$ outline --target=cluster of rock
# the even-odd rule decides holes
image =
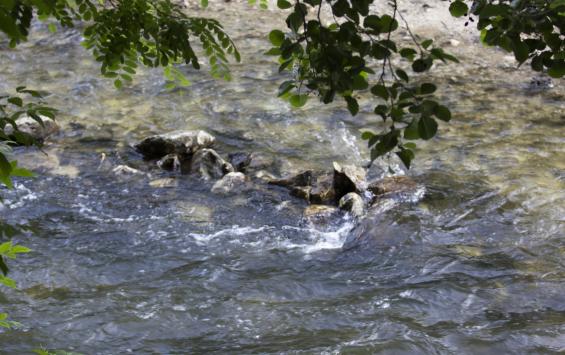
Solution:
[[[250,155],[242,154],[233,154],[226,160],[212,148],[215,142],[215,137],[204,131],[177,131],[169,133],[151,136],[144,139],[133,147],[143,155],[145,159],[154,160],[161,169],[169,171],[177,171],[183,174],[192,175],[205,180],[218,180],[211,189],[216,193],[227,193],[239,188],[245,187],[249,181],[243,172],[250,162]]]
[[[307,170],[284,178],[278,179],[263,170],[256,171],[254,176],[270,184],[287,188],[292,195],[310,203],[303,214],[310,220],[328,220],[341,210],[349,212],[354,218],[360,218],[379,199],[390,197],[394,194],[415,190],[418,185],[409,178],[401,176],[386,178],[368,183],[365,169],[352,165],[342,165],[334,162],[332,170],[324,171]],[[148,137],[135,145],[135,149],[147,159],[154,160],[161,169],[191,175],[206,180],[216,180],[211,190],[213,193],[226,194],[233,192],[240,192],[251,187],[251,180],[246,174],[255,167],[262,166],[260,162],[255,162],[254,154],[242,153],[232,153],[225,159],[212,148],[216,139],[205,131],[177,131]]]
[[[401,194],[415,191],[419,187],[412,179],[402,176],[389,177],[367,183],[366,172],[363,168],[352,165],[341,165],[334,162],[332,171],[318,171],[308,170],[287,178],[270,180],[268,184],[283,186],[289,189],[291,194],[307,201],[311,204],[305,209],[305,217],[313,221],[326,219],[336,214],[340,209],[348,212],[355,218],[360,218],[379,200],[397,197]]]

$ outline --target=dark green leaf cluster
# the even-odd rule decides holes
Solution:
[[[280,65],[279,71],[291,71],[293,78],[282,83],[279,89],[279,96],[288,99],[293,106],[299,107],[305,104],[310,94],[315,94],[325,103],[333,102],[336,97],[342,97],[352,115],[359,113],[358,93],[369,91],[378,101],[374,108],[374,113],[383,119],[387,125],[385,130],[379,134],[365,132],[362,137],[367,140],[371,151],[371,161],[394,151],[408,168],[414,156],[414,145],[405,140],[431,139],[437,131],[437,119],[447,121],[452,117],[449,109],[434,100],[435,85],[428,83],[417,85],[410,83],[410,75],[392,62],[395,56],[410,64],[414,74],[428,71],[435,61],[457,61],[455,57],[434,46],[431,40],[419,42],[414,36],[414,47],[399,48],[391,36],[399,27],[397,6],[395,0],[391,4],[390,13],[373,14],[369,10],[373,0],[356,1],[336,0],[295,0],[293,5],[286,1],[279,1],[278,6],[291,11],[286,20],[289,32],[274,30],[268,35],[273,47],[266,54],[279,56]],[[326,26],[320,18],[323,7],[331,11],[334,21]]]
[[[517,61],[521,64],[531,59],[531,66],[536,71],[545,71],[554,78],[562,78],[565,74],[565,0],[482,0],[466,1],[471,4],[471,8],[462,0],[455,0],[450,7],[451,14],[457,17],[468,15],[471,21],[477,18],[477,27],[481,32],[481,37],[484,43],[502,48],[513,53]]]
[[[43,93],[23,87],[16,88],[16,95],[0,95],[0,184],[9,188],[13,188],[12,177],[16,176],[25,177],[30,177],[34,174],[26,169],[19,167],[16,160],[9,161],[9,156],[12,145],[39,145],[42,143],[36,141],[28,134],[19,130],[16,121],[19,117],[26,115],[37,121],[39,124],[43,125],[42,116],[54,119],[56,111],[52,108],[44,105],[42,101]],[[29,252],[28,248],[18,245],[14,245],[9,241],[0,244],[0,284],[10,287],[15,287],[15,281],[7,277],[8,269],[6,262],[6,258],[13,259],[19,253]],[[0,242],[9,239],[22,231],[30,228],[20,225],[16,226],[6,223],[0,219]],[[5,327],[13,323],[5,320],[6,315],[0,312],[0,326]],[[24,102],[23,97],[27,95],[34,98],[37,102]],[[9,135],[4,132],[9,125],[11,129]]]
[[[35,11],[40,19],[55,18],[63,27],[73,27],[76,20],[86,24],[83,45],[92,51],[97,61],[101,62],[101,72],[106,77],[114,79],[115,86],[119,88],[126,82],[131,81],[139,63],[151,67],[169,67],[177,63],[187,63],[197,70],[201,67],[193,46],[194,39],[201,45],[203,55],[208,58],[213,76],[230,80],[227,56],[232,55],[239,62],[240,55],[234,43],[225,32],[217,20],[187,16],[179,5],[168,0],[149,1],[145,0],[109,0],[105,1],[81,0],[68,1],[64,0],[10,0],[0,3],[0,30],[10,38],[12,46],[27,38],[31,21]],[[173,72],[172,81],[169,77],[169,83],[184,84],[189,83],[179,71]]]

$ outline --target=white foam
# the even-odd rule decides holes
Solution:
[[[247,227],[242,227],[235,225],[230,228],[224,229],[219,231],[212,234],[208,234],[190,233],[189,236],[193,237],[196,241],[201,243],[210,241],[218,237],[227,236],[241,236],[249,234],[256,233],[264,231],[274,227],[267,226],[263,226],[259,228]]]
[[[353,221],[345,221],[337,230],[331,231],[320,231],[314,228],[302,228],[301,230],[305,232],[308,236],[307,243],[294,243],[286,241],[282,243],[282,246],[289,249],[299,249],[308,254],[323,250],[341,249],[345,241],[348,234],[354,226]],[[299,229],[301,228],[287,226],[286,229]]]

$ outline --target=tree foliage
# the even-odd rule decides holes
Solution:
[[[267,54],[279,56],[279,71],[291,71],[293,78],[281,84],[279,94],[295,106],[303,106],[310,95],[317,95],[323,103],[330,103],[340,96],[353,116],[360,111],[358,93],[369,92],[375,97],[373,112],[384,120],[386,127],[381,133],[364,132],[362,138],[368,141],[372,160],[394,151],[408,168],[414,157],[414,143],[408,141],[419,139],[430,140],[437,132],[437,120],[449,121],[451,117],[449,109],[435,100],[433,95],[437,87],[432,83],[413,83],[410,77],[430,70],[434,61],[457,62],[456,58],[435,45],[432,40],[418,40],[413,36],[412,46],[402,46],[393,40],[393,33],[399,29],[401,19],[396,1],[391,1],[389,13],[375,13],[371,8],[373,0],[355,1],[338,0],[334,1],[310,0],[296,1],[292,4],[285,0],[279,0],[278,7],[291,10],[285,21],[290,32],[284,33],[280,30],[273,30],[268,37],[274,46]],[[330,11],[334,20],[328,24],[321,20],[322,10]],[[412,74],[405,71],[408,62]]]
[[[421,74],[430,70],[435,61],[458,62],[456,58],[439,47],[430,39],[421,40],[413,34],[399,12],[397,0],[391,0],[387,12],[375,13],[372,0],[277,0],[278,7],[289,11],[286,21],[288,31],[275,29],[268,35],[273,47],[267,54],[279,56],[280,70],[292,73],[292,78],[280,84],[279,95],[297,107],[303,106],[311,95],[318,96],[323,103],[330,103],[340,96],[352,115],[359,113],[358,93],[369,91],[375,98],[372,111],[386,123],[386,128],[378,133],[364,132],[362,138],[366,140],[371,151],[371,161],[394,151],[408,168],[414,158],[414,139],[430,140],[438,132],[438,120],[448,122],[451,118],[451,111],[433,97],[437,87],[432,83],[422,82]],[[468,16],[467,24],[478,18],[477,27],[481,32],[484,43],[500,47],[514,53],[519,65],[529,59],[534,70],[547,72],[554,77],[562,77],[564,73],[564,22],[565,0],[544,1],[506,0],[495,1],[481,0],[470,1],[471,9],[464,0],[455,0],[450,5],[451,14],[456,17]],[[401,20],[412,38],[412,45],[404,45],[394,40],[394,32],[399,29]],[[333,19],[329,24],[321,20],[324,10],[330,12]],[[405,70],[405,62],[409,62],[410,73]],[[415,75],[419,84],[412,83]]]
[[[565,76],[565,0],[500,0],[496,1],[480,0],[469,1],[457,0],[451,3],[450,10],[452,15],[458,17],[468,16],[468,22],[476,22],[477,29],[481,32],[481,37],[484,43],[502,48],[507,51],[513,53],[517,61],[521,64],[530,59],[532,69],[539,72],[546,71],[551,77],[558,78]]]
[[[194,48],[194,40],[202,47],[201,54],[209,59],[212,76],[230,79],[228,64],[228,56],[232,56],[235,60],[240,61],[240,55],[235,45],[217,20],[198,17],[190,17],[183,10],[181,6],[169,0],[28,0],[7,0],[0,2],[0,28],[9,38],[12,47],[27,39],[32,19],[35,15],[40,19],[54,18],[64,27],[75,27],[75,23],[79,22],[84,25],[83,33],[84,37],[83,46],[90,50],[101,65],[101,74],[114,80],[115,87],[121,88],[124,81],[131,81],[138,65],[169,68],[167,78],[174,82],[187,84],[185,78],[178,77],[180,72],[171,69],[172,65],[183,62],[190,65],[196,69],[200,68],[197,52]]]

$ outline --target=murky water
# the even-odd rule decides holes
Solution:
[[[0,91],[23,84],[53,92],[48,101],[61,110],[62,132],[45,147],[46,154],[20,150],[17,157],[40,174],[35,180],[19,180],[15,191],[1,191],[6,199],[1,214],[11,222],[26,222],[37,228],[38,234],[17,239],[35,251],[12,263],[20,291],[0,290],[0,306],[23,325],[20,330],[0,331],[0,353],[23,354],[39,346],[89,354],[148,353],[508,353],[555,353],[565,351],[565,94],[561,82],[551,91],[533,94],[526,89],[532,75],[526,68],[516,70],[503,53],[467,43],[449,49],[462,57],[463,65],[439,66],[433,72],[457,118],[443,126],[437,139],[421,145],[412,175],[426,185],[427,193],[421,203],[402,205],[383,214],[375,224],[382,232],[368,244],[346,251],[340,249],[354,224],[345,218],[322,230],[312,229],[300,219],[303,204],[279,190],[258,190],[225,198],[209,193],[210,184],[179,177],[173,188],[152,187],[151,181],[169,176],[143,163],[129,145],[145,135],[176,129],[204,129],[217,136],[219,152],[258,151],[272,156],[281,170],[328,166],[334,160],[363,164],[368,154],[358,132],[377,123],[367,100],[360,115],[352,119],[340,105],[322,106],[313,102],[302,110],[292,110],[274,97],[280,78],[270,58],[260,55],[269,46],[263,38],[278,15],[227,3],[216,9],[242,50],[245,63],[233,66],[234,82],[213,81],[207,74],[190,72],[191,88],[167,92],[160,71],[145,71],[137,76],[133,85],[119,92],[99,76],[97,66],[78,45],[80,37],[71,31],[48,35],[44,26],[36,25],[36,36],[16,50],[1,49]],[[151,176],[117,176],[111,169],[120,163],[151,171]]]

